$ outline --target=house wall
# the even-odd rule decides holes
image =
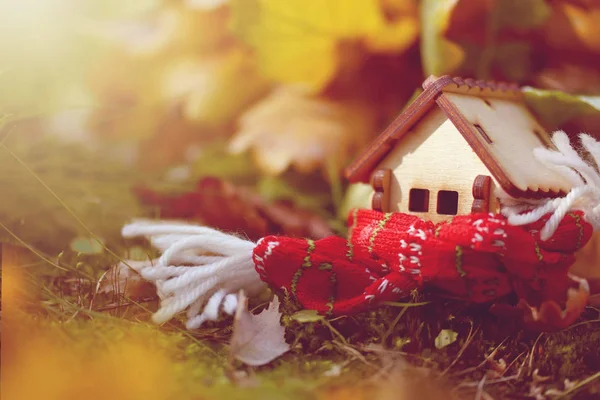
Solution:
[[[454,191],[458,192],[458,214],[469,214],[473,203],[472,186],[476,175],[491,175],[483,163],[473,151],[455,127],[437,106],[431,111],[410,131],[406,133],[396,146],[377,168],[389,168],[393,171],[390,186],[390,211],[396,211],[412,213],[434,222],[438,222],[449,219],[452,215],[441,215],[436,212],[438,192],[442,190]],[[409,207],[409,193],[412,188],[429,189],[429,212],[410,212]],[[492,210],[496,211],[497,203],[492,198]]]
[[[450,102],[470,124],[464,129],[471,129],[474,137],[484,149],[489,162],[500,166],[508,181],[517,189],[524,191],[528,190],[559,191],[569,192],[571,188],[571,182],[554,170],[548,168],[533,157],[534,149],[551,145],[550,137],[532,114],[523,103],[513,100],[498,98],[484,98],[467,94],[445,93],[441,95]],[[475,124],[479,125],[486,137],[476,130]]]

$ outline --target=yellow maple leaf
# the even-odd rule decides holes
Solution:
[[[449,26],[451,14],[459,0],[423,0],[421,6],[421,20],[422,24],[421,51],[424,71],[426,76],[427,74],[440,75],[451,72],[457,68],[462,62],[465,56],[464,50],[455,43],[445,38],[444,35]]]
[[[380,0],[381,7],[386,18],[386,23],[380,24],[378,28],[365,39],[367,46],[371,51],[378,52],[399,52],[404,50],[414,43],[419,34],[418,8],[416,3],[412,1],[400,0]]]
[[[279,174],[292,165],[299,171],[307,173],[315,170],[324,165],[329,166],[343,167],[355,149],[363,145],[370,133],[374,131],[373,121],[367,108],[339,103],[319,97],[314,96],[296,87],[283,87],[278,88],[259,103],[245,112],[240,119],[240,127],[230,143],[230,150],[237,153],[252,149],[259,167],[269,174]]]
[[[401,52],[416,40],[418,28],[416,13],[416,7],[398,7],[403,12],[393,21],[387,21],[382,3],[378,0],[366,0],[352,3],[342,0],[290,0],[285,2],[277,0],[236,0],[232,2],[233,13],[233,26],[238,35],[255,50],[261,70],[266,76],[279,82],[301,84],[312,91],[319,91],[334,77],[341,65],[342,56],[341,51],[349,42],[363,45],[367,50],[376,51]]]

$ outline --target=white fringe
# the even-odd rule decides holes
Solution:
[[[542,240],[547,240],[553,235],[561,221],[567,213],[573,210],[580,210],[584,212],[584,217],[596,230],[600,229],[600,174],[597,168],[600,167],[600,143],[590,136],[586,134],[579,135],[583,150],[587,152],[595,166],[585,161],[579,153],[573,148],[567,135],[562,130],[553,134],[552,140],[558,151],[541,148],[533,150],[536,159],[570,181],[573,189],[565,197],[540,201],[535,205],[517,201],[503,201],[502,214],[508,218],[508,223],[514,225],[522,225],[531,223],[538,220],[547,213],[553,213],[541,231],[540,236]]]
[[[143,263],[135,263],[129,264],[140,273],[143,278],[154,283],[161,302],[159,310],[153,315],[153,322],[164,323],[183,310],[187,309],[186,329],[198,329],[203,322],[218,319],[220,310],[232,316],[237,308],[237,293],[241,288],[250,294],[258,293],[265,287],[254,267],[252,256],[255,243],[212,229],[183,223],[143,220],[139,220],[123,227],[122,234],[125,238],[144,237],[150,240],[151,244],[163,253],[160,258]]]

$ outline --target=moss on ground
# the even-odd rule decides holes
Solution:
[[[22,276],[21,285],[4,303],[5,349],[14,349],[4,355],[16,365],[25,362],[31,363],[19,372],[9,368],[5,373],[17,383],[27,378],[41,379],[39,385],[31,388],[33,397],[39,387],[47,385],[46,393],[61,393],[56,398],[78,398],[85,389],[106,397],[141,399],[210,399],[214,398],[261,399],[347,398],[362,399],[411,398],[410,393],[421,393],[420,398],[440,398],[440,393],[455,398],[473,398],[484,392],[491,398],[534,398],[538,394],[553,398],[592,398],[599,395],[600,311],[589,308],[579,324],[560,332],[541,334],[523,331],[509,321],[498,320],[484,308],[438,298],[428,293],[415,293],[412,303],[428,303],[414,306],[395,304],[355,316],[301,323],[290,317],[297,310],[293,304],[284,301],[282,318],[292,350],[266,367],[250,368],[229,359],[227,345],[231,332],[231,320],[207,324],[197,331],[187,332],[177,319],[158,328],[148,320],[156,305],[155,301],[138,303],[124,299],[114,307],[105,310],[106,304],[114,304],[114,298],[94,296],[95,278],[118,258],[110,255],[84,255],[65,250],[57,262],[67,271],[57,270],[56,265],[40,264],[35,255],[21,256],[23,270],[32,272]],[[443,328],[458,333],[456,342],[440,349],[436,348],[436,338]],[[250,306],[261,307],[265,299],[258,299]],[[28,349],[45,357],[36,357],[20,349]],[[421,392],[425,387],[433,392],[427,397]]]

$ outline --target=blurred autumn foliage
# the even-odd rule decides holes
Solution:
[[[359,187],[347,187],[340,171],[404,108],[429,74],[515,81],[526,87],[526,100],[550,130],[561,128],[574,135],[583,130],[600,138],[600,0],[74,0],[3,0],[0,7],[0,241],[30,246],[52,257],[68,247],[74,237],[97,238],[110,247],[119,241],[122,223],[138,215],[194,219],[227,230],[244,230],[252,239],[271,233],[318,237],[340,229],[349,207],[364,200]],[[60,306],[68,315],[67,323],[31,323],[17,311],[21,304],[41,303],[32,285],[39,261],[18,269],[3,265],[3,321],[14,322],[9,330],[3,329],[3,393],[7,399],[34,398],[58,399],[101,398],[161,399],[180,393],[174,372],[195,371],[187,377],[196,384],[212,378],[222,359],[200,371],[196,361],[216,358],[197,344],[184,348],[168,339],[169,346],[148,347],[157,333],[141,323],[108,333],[99,315],[89,314],[90,325],[78,333],[78,313],[59,299],[44,300],[44,307]],[[592,247],[578,267],[589,271],[599,255]],[[194,355],[186,367],[171,360],[178,351]],[[325,393],[324,398],[360,397],[358,391]],[[110,265],[89,272],[85,279],[97,279]],[[272,385],[273,398],[284,398],[279,385]],[[294,382],[287,370],[282,373],[287,382]],[[305,390],[305,381],[294,383]],[[7,305],[16,312],[7,314]]]
[[[337,0],[140,0],[131,3],[114,0],[7,0],[0,5],[0,186],[7,194],[0,203],[1,240],[28,244],[57,253],[74,237],[96,235],[109,244],[118,239],[120,226],[132,216],[179,216],[161,208],[158,194],[178,196],[183,192],[199,192],[203,178],[219,179],[220,196],[199,204],[195,219],[226,230],[242,229],[252,234],[274,233],[311,235],[311,221],[341,231],[348,208],[365,201],[360,188],[345,185],[341,170],[409,103],[426,76],[448,74],[481,79],[510,80],[526,86],[526,100],[550,130],[561,128],[574,135],[583,130],[600,136],[600,0],[371,0],[356,2]],[[142,186],[157,194],[153,203],[132,190]],[[329,231],[322,226],[316,236]]]
[[[107,141],[117,152],[127,148],[128,160],[145,169],[160,170],[198,160],[204,146],[218,137],[232,153],[251,152],[261,173],[276,175],[292,169],[305,173],[328,168],[341,169],[404,106],[426,75],[447,73],[483,79],[509,80],[546,89],[556,89],[570,93],[589,95],[600,94],[600,2],[593,0],[367,0],[359,2],[308,0],[144,0],[132,2],[89,0],[74,3],[67,0],[15,1],[2,2],[0,109],[20,121],[41,118],[44,122],[36,129],[85,142]]]

